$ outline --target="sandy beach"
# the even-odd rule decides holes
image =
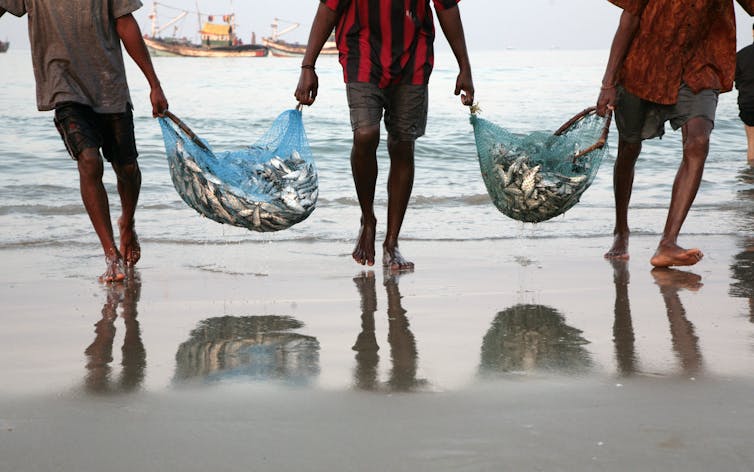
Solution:
[[[529,239],[523,234],[516,241],[405,241],[401,249],[417,263],[417,271],[397,277],[379,270],[363,271],[349,258],[350,242],[173,245],[143,243],[144,256],[131,283],[106,288],[95,281],[103,261],[81,248],[44,247],[3,249],[0,288],[5,323],[0,334],[0,471],[252,470],[753,470],[754,458],[748,433],[754,408],[754,325],[747,292],[747,253],[738,238],[722,236],[693,237],[707,256],[698,266],[680,271],[651,271],[648,261],[656,243],[655,237],[635,236],[629,264],[611,264],[600,257],[611,241],[607,238]]]

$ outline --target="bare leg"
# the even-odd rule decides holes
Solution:
[[[140,191],[141,183],[141,173],[137,162],[121,166],[113,165],[113,168],[117,176],[117,185],[122,207],[122,214],[118,221],[120,233],[120,251],[123,257],[126,266],[132,266],[136,264],[140,258],[141,254],[141,249],[139,243],[138,238],[134,229],[134,217]]]
[[[387,230],[383,247],[383,265],[393,270],[410,270],[414,269],[414,263],[403,258],[398,249],[398,237],[413,188],[414,174],[414,141],[400,141],[388,135],[388,149],[391,162],[388,180],[388,197]]]
[[[682,128],[683,136],[683,159],[676,176],[673,187],[671,200],[663,236],[657,249],[650,261],[652,265],[657,267],[684,266],[696,264],[704,256],[699,249],[685,249],[677,245],[677,239],[682,225],[686,218],[697,193],[702,177],[705,163],[709,148],[709,140],[713,125],[708,119],[697,117],[689,120]]]
[[[635,165],[642,148],[642,143],[630,143],[619,139],[618,153],[614,167],[613,176],[613,181],[615,205],[615,222],[613,247],[603,256],[608,259],[621,259],[625,260],[629,259],[628,246],[630,233],[627,218],[628,209],[632,192]]]
[[[373,266],[375,258],[375,237],[376,220],[373,206],[377,176],[378,172],[376,154],[380,136],[380,130],[379,125],[356,129],[353,138],[353,146],[351,154],[351,167],[357,195],[362,213],[360,232],[352,256],[358,264]]]
[[[745,126],[747,141],[747,160],[750,165],[754,165],[754,127],[746,125]]]
[[[108,197],[102,181],[103,170],[103,162],[96,148],[86,148],[79,156],[77,160],[80,179],[80,190],[83,202],[105,254],[107,266],[106,270],[100,277],[100,281],[107,283],[123,280],[125,276],[122,265],[121,255],[115,245],[112,226],[110,217]]]

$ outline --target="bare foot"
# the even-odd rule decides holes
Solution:
[[[651,272],[656,284],[661,288],[686,289],[693,291],[698,291],[703,285],[701,282],[701,276],[690,272],[664,267],[655,267]]]
[[[653,266],[658,267],[683,266],[688,266],[693,265],[700,261],[703,257],[703,253],[698,248],[685,249],[675,244],[659,245],[650,262]]]
[[[362,265],[373,266],[375,261],[375,235],[376,219],[372,219],[370,223],[365,224],[363,218],[362,219],[361,226],[356,245],[352,254],[354,261]]]
[[[414,263],[405,259],[400,253],[396,244],[394,247],[383,246],[383,265],[384,267],[394,271],[413,271],[414,267]]]
[[[106,261],[107,267],[105,272],[98,278],[101,283],[111,283],[123,281],[126,277],[123,266],[121,255],[115,250],[106,256]]]
[[[124,225],[122,219],[119,220],[120,236],[120,251],[123,256],[123,259],[126,266],[134,266],[140,258],[141,254],[141,250],[137,234],[134,229],[134,224],[133,220],[129,225]]]
[[[616,233],[614,237],[613,245],[609,251],[603,255],[605,259],[629,260],[628,247],[628,234]]]

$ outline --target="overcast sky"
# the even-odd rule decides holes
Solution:
[[[620,10],[605,0],[528,0],[524,2],[507,0],[463,0],[460,5],[469,51],[484,49],[547,49],[555,47],[566,49],[608,49],[617,25]],[[319,0],[197,0],[165,0],[158,4],[159,16],[163,24],[178,13],[159,4],[196,11],[198,2],[200,12],[216,14],[236,12],[239,34],[248,43],[253,30],[258,39],[270,33],[270,24],[275,17],[300,23],[300,27],[285,37],[292,41],[305,42]],[[10,40],[13,48],[28,49],[25,20],[7,14],[0,19],[0,38]],[[738,48],[751,43],[751,20],[736,3],[738,26]],[[152,1],[142,0],[145,4],[135,15],[143,31],[147,33],[151,28],[148,16],[152,6]],[[194,13],[182,21],[179,36],[193,36],[199,27]],[[439,34],[437,48],[446,48],[447,44]]]

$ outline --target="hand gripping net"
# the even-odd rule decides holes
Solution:
[[[486,120],[480,118],[473,112],[471,116],[481,172],[488,192],[495,206],[504,214],[519,221],[536,223],[550,219],[567,211],[577,203],[584,192],[591,184],[608,149],[606,141],[611,119],[611,111],[603,118],[598,116],[593,107],[584,110],[572,118],[553,134],[539,131],[524,136],[514,134]]]
[[[318,180],[316,168],[304,130],[301,110],[286,110],[279,115],[270,128],[256,143],[243,150],[215,153],[206,141],[200,138],[184,123],[170,112],[166,112],[166,118],[159,118],[174,187],[185,202],[202,215],[218,222],[264,232],[283,230],[306,219],[315,208],[318,192]]]

